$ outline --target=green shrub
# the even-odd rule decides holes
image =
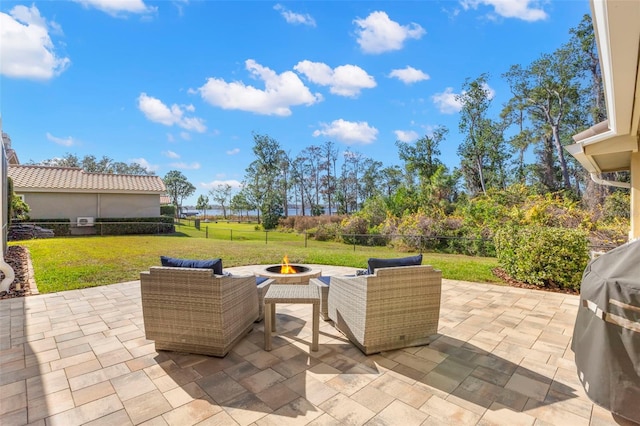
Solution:
[[[462,218],[465,226],[470,227],[483,229],[488,228],[493,230],[502,228],[505,223],[511,222],[511,208],[497,203],[488,196],[482,195],[477,197],[459,205],[456,209],[455,216]]]
[[[369,227],[369,224],[367,220],[357,215],[353,215],[345,218],[341,223],[341,232],[343,241],[348,244],[353,244],[366,245],[368,240],[367,232]]]
[[[149,234],[163,234],[175,232],[174,221],[172,217],[161,216],[161,217],[125,218],[95,218],[96,233],[99,235],[126,235]]]
[[[279,224],[279,228],[289,228],[299,232],[303,232],[314,229],[322,225],[329,224],[339,224],[345,216],[335,215],[305,216],[296,216],[289,216],[289,217],[280,219]]]
[[[160,206],[160,214],[163,216],[175,217],[176,211],[176,207],[172,205],[164,205]]]
[[[549,194],[529,197],[528,201],[520,207],[524,213],[523,221],[525,225],[549,227],[574,228],[582,228],[587,229],[592,226],[592,219],[587,211],[581,209],[579,203],[569,197],[564,193]]]
[[[313,232],[313,236],[315,240],[320,241],[340,241],[340,237],[341,229],[339,223],[325,223],[319,225],[315,230],[311,229],[308,231]]]
[[[561,228],[541,227],[507,227],[497,232],[494,238],[498,261],[501,267],[514,279],[541,287],[579,289],[582,274],[588,262],[588,249],[587,236],[585,231]]]
[[[381,224],[384,223],[388,215],[387,210],[387,206],[385,200],[382,196],[375,196],[366,200],[362,209],[360,213],[368,222],[371,227],[376,227]]]
[[[603,211],[604,216],[604,220],[608,222],[613,221],[616,219],[630,219],[630,194],[628,191],[616,190],[605,199]]]
[[[442,242],[440,237],[444,235],[441,221],[435,218],[430,217],[422,213],[411,214],[404,216],[398,226],[397,231],[400,235],[400,245],[412,250],[437,250]]]

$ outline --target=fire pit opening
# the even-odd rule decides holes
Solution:
[[[285,254],[282,264],[265,267],[263,271],[258,273],[259,276],[276,279],[274,280],[279,284],[308,284],[310,279],[319,277],[322,272],[318,269],[314,269],[306,266],[294,264],[290,264],[286,255]]]
[[[295,274],[309,272],[310,268],[300,265],[292,264],[288,264],[288,267],[291,268],[292,272],[281,272],[282,267],[281,265],[277,265],[271,266],[266,268],[266,271],[271,273],[288,274]]]

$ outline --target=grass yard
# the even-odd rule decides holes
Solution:
[[[200,232],[188,225],[177,227],[178,233],[167,236],[100,236],[72,237],[22,241],[9,243],[27,247],[30,252],[39,292],[45,293],[110,284],[139,279],[139,273],[153,265],[160,265],[160,255],[176,257],[200,259],[222,258],[224,267],[258,264],[279,264],[284,254],[288,255],[290,262],[349,266],[365,268],[368,257],[401,257],[409,254],[384,247],[355,247],[341,243],[309,241],[305,248],[303,236],[293,233],[270,232],[265,243],[265,233],[253,231],[255,225],[245,224],[233,224],[233,242],[229,237],[229,223],[203,223]],[[481,282],[501,282],[491,271],[497,264],[497,259],[433,253],[424,253],[423,264],[430,264],[443,271],[444,278]],[[204,225],[208,226],[208,238],[204,238]]]

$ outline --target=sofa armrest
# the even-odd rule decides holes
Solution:
[[[325,321],[329,321],[328,310],[328,305],[327,303],[328,299],[328,295],[330,286],[321,280],[316,278],[311,278],[309,284],[310,285],[314,285],[318,287],[320,295],[320,315]]]

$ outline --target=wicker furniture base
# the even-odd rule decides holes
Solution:
[[[319,316],[320,296],[317,286],[311,285],[281,285],[275,284],[270,286],[264,298],[265,308],[265,322],[264,326],[265,334],[265,351],[271,351],[271,334],[276,331],[276,304],[279,303],[298,304],[296,303],[305,304],[309,303],[313,305],[312,321],[312,336],[311,351],[318,351],[319,329]]]
[[[318,286],[327,310],[327,316],[334,322],[334,326],[342,332],[367,355],[379,352],[413,346],[429,344],[437,332],[440,308],[442,273],[429,265],[383,268],[377,269],[373,275],[349,277],[331,276],[329,286],[316,279],[311,280],[311,284]]]
[[[264,317],[264,298],[271,284],[272,284],[276,281],[272,279],[268,279],[257,286],[258,300],[258,317],[255,322],[261,321]]]
[[[258,316],[258,293],[256,289],[256,281],[254,275],[242,276],[222,276],[214,275],[212,270],[153,266],[149,271],[140,273],[142,305],[146,339],[155,341],[156,350],[166,350],[202,354],[223,357],[243,337],[250,332]]]

